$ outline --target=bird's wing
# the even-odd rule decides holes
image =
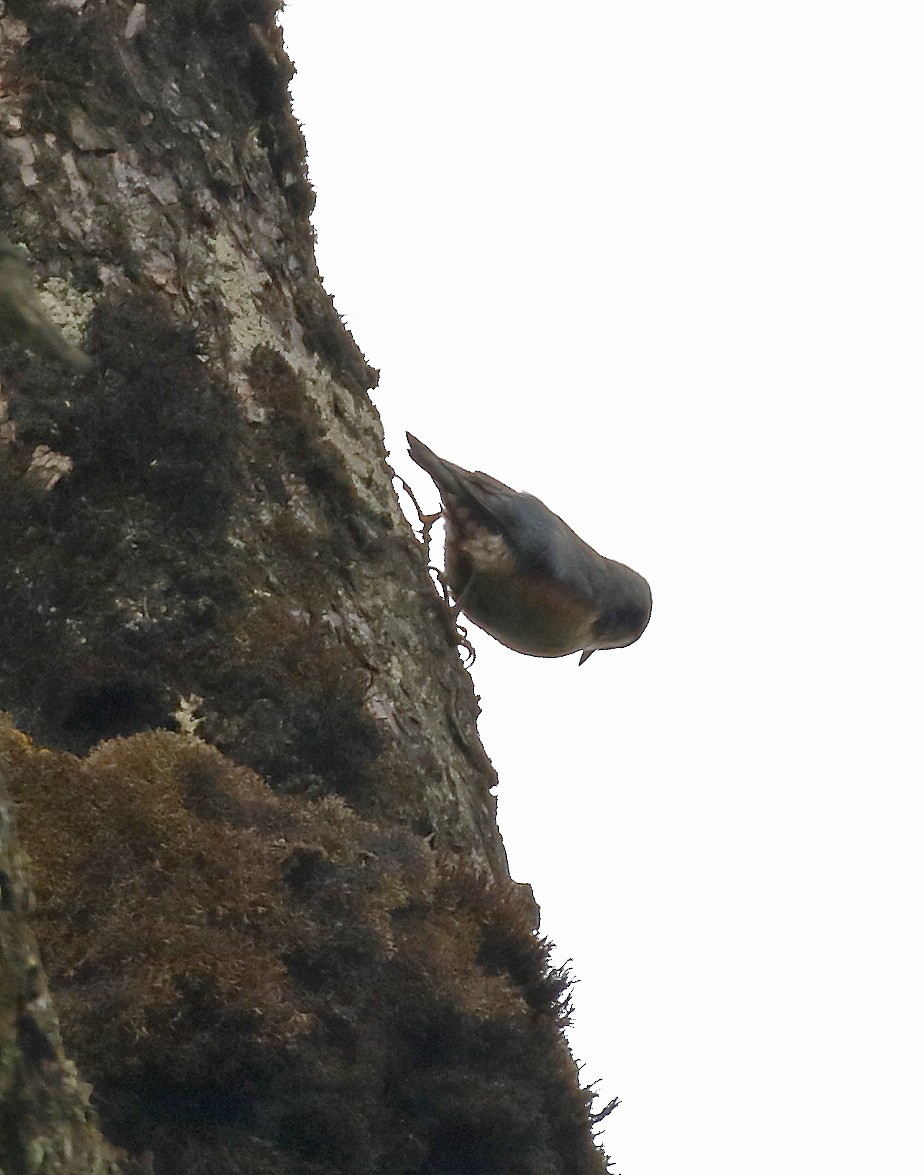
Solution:
[[[471,472],[440,457],[410,433],[406,433],[410,457],[432,477],[444,499],[447,495],[464,504],[466,500],[491,514],[490,494],[516,494],[510,487],[484,473]]]
[[[518,493],[502,499],[498,496],[493,513],[500,523],[512,552],[519,565],[535,574],[539,574],[585,598],[593,598],[604,561],[600,555],[583,540],[557,515],[538,499],[528,493]]]
[[[457,505],[467,507],[483,525],[503,536],[518,564],[526,570],[583,598],[595,599],[604,559],[535,496],[517,491],[489,475],[479,471],[469,471],[441,458],[408,432],[409,454],[433,478],[444,500],[448,497]]]

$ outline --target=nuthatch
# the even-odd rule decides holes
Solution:
[[[85,371],[93,364],[82,350],[67,339],[59,328],[49,317],[36,291],[21,251],[0,233],[0,344],[15,342],[47,358],[52,358],[64,363],[77,371]]]
[[[647,581],[632,569],[597,553],[537,498],[514,490],[485,473],[468,471],[439,457],[408,432],[409,456],[432,476],[441,496],[446,525],[445,574],[457,606],[478,626],[510,649],[536,657],[560,657],[581,650],[580,665],[597,649],[624,648],[638,639],[646,628],[651,614],[651,593]]]

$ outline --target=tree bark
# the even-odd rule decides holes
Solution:
[[[79,1080],[74,1065],[64,1057],[57,1018],[48,996],[46,980],[28,918],[34,901],[26,877],[26,864],[15,834],[12,806],[5,789],[0,785],[0,982],[0,1161],[4,1175],[119,1175],[114,1153],[101,1137],[89,1099],[89,1087]]]
[[[300,130],[292,117],[275,0],[171,0],[148,5],[99,0],[8,0],[0,20],[0,232],[27,247],[46,312],[91,359],[86,372],[9,340],[0,349],[0,702],[16,722],[0,736],[0,770],[17,798],[39,899],[38,930],[69,1049],[94,1087],[106,1135],[154,1171],[581,1175],[606,1169],[592,1139],[589,1106],[560,1033],[567,1017],[567,978],[550,968],[527,887],[512,885],[495,819],[494,772],[476,733],[477,701],[456,652],[454,627],[427,574],[427,556],[399,511],[377,414],[367,394],[377,380],[320,284],[308,218],[313,205]],[[24,954],[4,954],[5,983],[22,984]]]

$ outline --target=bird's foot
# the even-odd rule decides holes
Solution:
[[[444,615],[448,618],[450,631],[455,640],[457,645],[465,649],[469,656],[465,662],[466,668],[474,664],[476,653],[467,636],[467,630],[459,624],[459,618],[464,602],[464,592],[452,602],[450,594],[451,589],[442,571],[434,565],[429,565],[428,570],[433,573],[441,591],[445,608]]]
[[[467,631],[463,626],[456,624],[456,638],[458,647],[466,649],[468,656],[464,661],[464,666],[468,669],[475,663],[476,657],[476,651],[467,636]]]
[[[421,534],[421,541],[429,550],[430,539],[432,528],[443,515],[442,510],[429,514],[424,513],[409,483],[402,476],[395,474],[398,480],[412,501],[422,527]]]
[[[428,571],[434,575],[441,592],[445,605],[452,615],[454,620],[457,618],[458,610],[455,605],[450,602],[450,589],[447,581],[442,571],[436,566],[431,563],[428,567]]]

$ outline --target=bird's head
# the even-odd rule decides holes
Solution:
[[[650,587],[644,577],[621,565],[620,589],[618,602],[610,604],[603,609],[592,626],[592,641],[583,649],[579,661],[580,666],[598,649],[625,648],[639,639],[646,629],[651,616],[652,602]]]

